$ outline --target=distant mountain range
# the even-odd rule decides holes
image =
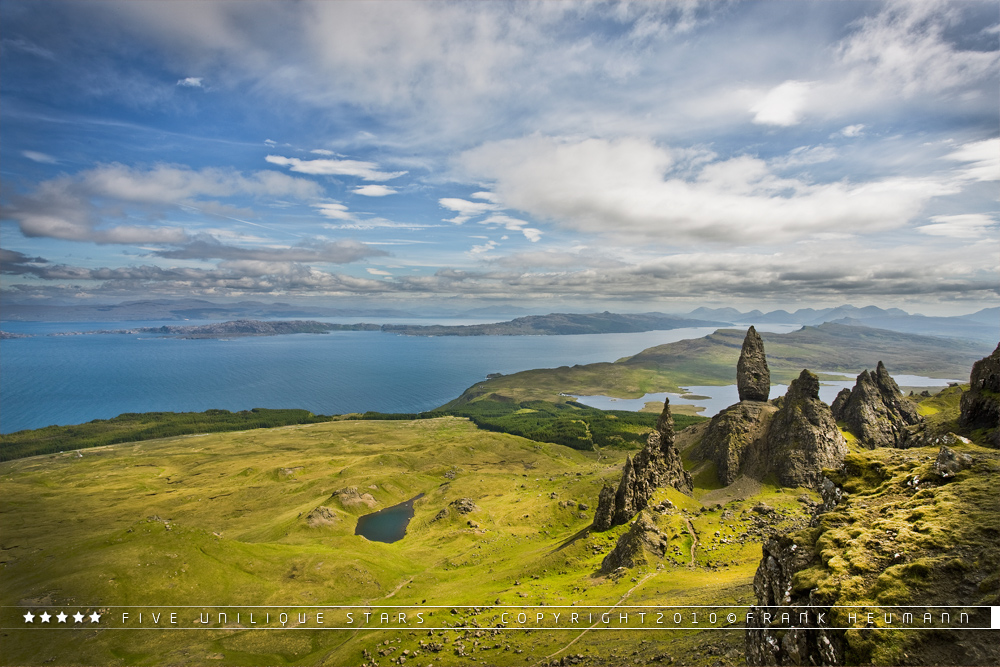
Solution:
[[[898,308],[858,307],[843,305],[836,308],[762,311],[742,312],[733,308],[699,308],[684,314],[647,313],[635,314],[599,313],[578,314],[558,313],[520,317],[497,323],[456,326],[406,324],[382,326],[383,330],[408,335],[543,335],[634,332],[683,327],[782,324],[813,326],[829,322],[858,325],[900,332],[994,343],[1000,338],[1000,307],[987,308],[965,316],[933,317],[910,314]],[[352,309],[245,301],[229,304],[221,304],[199,299],[152,299],[115,304],[47,306],[15,304],[3,306],[0,316],[4,321],[43,321],[66,322],[158,320],[260,320],[321,317],[364,318],[368,321],[390,319],[425,319],[429,314],[390,309]],[[459,312],[451,311],[448,316],[473,318],[504,317],[513,307],[500,306]]]
[[[732,308],[699,308],[688,313],[688,317],[725,320],[733,324],[795,324],[813,326],[829,322],[875,328],[906,333],[956,338],[994,343],[1000,340],[1000,307],[987,308],[968,315],[947,317],[931,317],[911,314],[897,308],[883,309],[873,306],[861,308],[846,305],[835,308],[820,309],[804,308],[791,313],[784,310],[777,310],[766,313],[757,310],[742,312]]]

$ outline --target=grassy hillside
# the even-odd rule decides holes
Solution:
[[[784,521],[801,514],[795,494],[764,486],[759,497],[712,510],[674,491],[660,492],[683,510],[701,541],[690,568],[691,532],[677,531],[665,570],[650,564],[617,578],[599,574],[601,560],[626,526],[595,536],[586,533],[601,484],[619,477],[623,455],[610,451],[599,455],[482,430],[463,419],[449,417],[414,421],[345,421],[173,438],[0,463],[1,605],[17,613],[23,605],[84,605],[89,609],[111,609],[114,605],[189,604],[435,604],[485,607],[492,604],[596,605],[607,609],[631,590],[628,604],[752,603],[750,585],[760,552],[759,534],[725,546],[713,533],[737,534],[752,504],[761,499],[778,508]],[[393,647],[392,660],[409,650],[412,664],[534,664],[551,655],[582,655],[585,664],[617,664],[638,650],[643,662],[714,663],[722,653],[739,654],[743,632],[677,632],[636,635],[591,631],[560,653],[581,631],[505,632],[486,643],[469,630],[435,632],[337,631],[272,632],[243,629],[166,632],[28,630],[5,616],[2,664],[361,664]],[[420,495],[406,539],[392,544],[370,542],[353,534],[357,516]],[[486,610],[441,611],[441,622],[487,622]],[[350,486],[372,495],[377,506],[345,504],[335,492]],[[434,518],[457,498],[471,498],[479,509],[463,516],[452,507],[443,519]],[[307,524],[310,511],[325,505],[335,518],[318,528]],[[433,653],[419,644],[434,641],[446,648]]]
[[[736,366],[746,331],[723,329],[703,338],[686,340],[653,347],[613,363],[602,363],[526,371],[477,383],[447,408],[495,395],[515,400],[568,400],[560,394],[591,395],[603,394],[622,398],[637,398],[652,392],[679,392],[683,386],[735,384]],[[891,373],[963,379],[968,377],[973,363],[992,351],[992,346],[954,340],[828,323],[785,334],[762,333],[772,382],[787,384],[805,368],[810,370],[856,374],[883,361]]]

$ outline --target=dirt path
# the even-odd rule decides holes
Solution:
[[[690,549],[690,561],[687,567],[692,568],[696,567],[696,548],[699,542],[697,534],[688,518],[684,517],[685,523],[692,537],[692,543]]]
[[[551,659],[568,649],[579,640],[591,629],[602,623],[598,621],[585,629],[578,635],[568,643],[560,649],[536,662],[532,667],[538,667],[541,663]],[[623,595],[613,606],[608,609],[609,612],[623,604],[630,595],[645,582],[651,578],[657,575],[659,571],[653,571],[644,576],[638,583],[626,592]]]

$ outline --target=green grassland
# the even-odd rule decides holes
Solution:
[[[750,604],[762,535],[727,544],[712,536],[741,534],[740,515],[761,499],[793,518],[803,513],[792,492],[766,486],[757,497],[709,507],[671,490],[660,491],[682,510],[699,536],[694,566],[689,568],[691,536],[675,517],[674,558],[633,568],[623,579],[601,575],[600,563],[627,525],[599,534],[587,533],[601,484],[618,479],[624,452],[586,452],[479,429],[463,418],[445,417],[406,421],[344,421],[172,438],[21,459],[0,464],[0,510],[3,607],[79,604],[91,609],[127,605],[285,605],[410,604],[476,606],[481,610],[439,611],[450,623],[488,620],[486,605],[613,605],[631,590],[627,604]],[[361,664],[394,646],[392,660],[410,650],[410,664],[533,664],[557,653],[582,632],[503,631],[476,647],[472,629],[435,632],[267,631],[236,629],[169,632],[3,630],[3,664]],[[724,654],[738,655],[743,641],[742,630],[710,632],[586,632],[568,651],[591,664],[618,664],[618,660],[710,664]],[[422,494],[405,539],[390,545],[353,535],[357,516],[374,509],[342,502],[335,492],[349,486],[371,494],[382,508]],[[472,498],[479,509],[467,515],[436,516],[458,498]],[[336,518],[326,526],[309,527],[306,516],[318,506],[330,507]],[[419,643],[432,641],[446,647],[432,654]]]

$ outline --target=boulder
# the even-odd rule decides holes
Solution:
[[[914,403],[903,395],[880,360],[875,372],[864,371],[858,377],[854,388],[846,399],[838,403],[837,418],[845,422],[848,428],[864,446],[870,449],[877,447],[894,447],[902,445],[906,438],[907,427],[922,422]]]
[[[748,329],[737,365],[737,383],[740,401],[759,401],[764,402],[768,400],[770,385],[770,375],[766,360],[762,339],[753,326]]]
[[[942,445],[935,462],[935,470],[939,476],[946,479],[954,476],[959,472],[972,466],[974,462],[974,458],[967,454],[955,451],[947,446]]]
[[[798,378],[792,381],[782,406],[771,419],[765,448],[768,471],[775,473],[781,483],[786,486],[814,485],[822,479],[822,469],[839,467],[848,451],[845,439],[838,429],[830,408],[819,397],[819,381],[817,376],[804,369]]]

